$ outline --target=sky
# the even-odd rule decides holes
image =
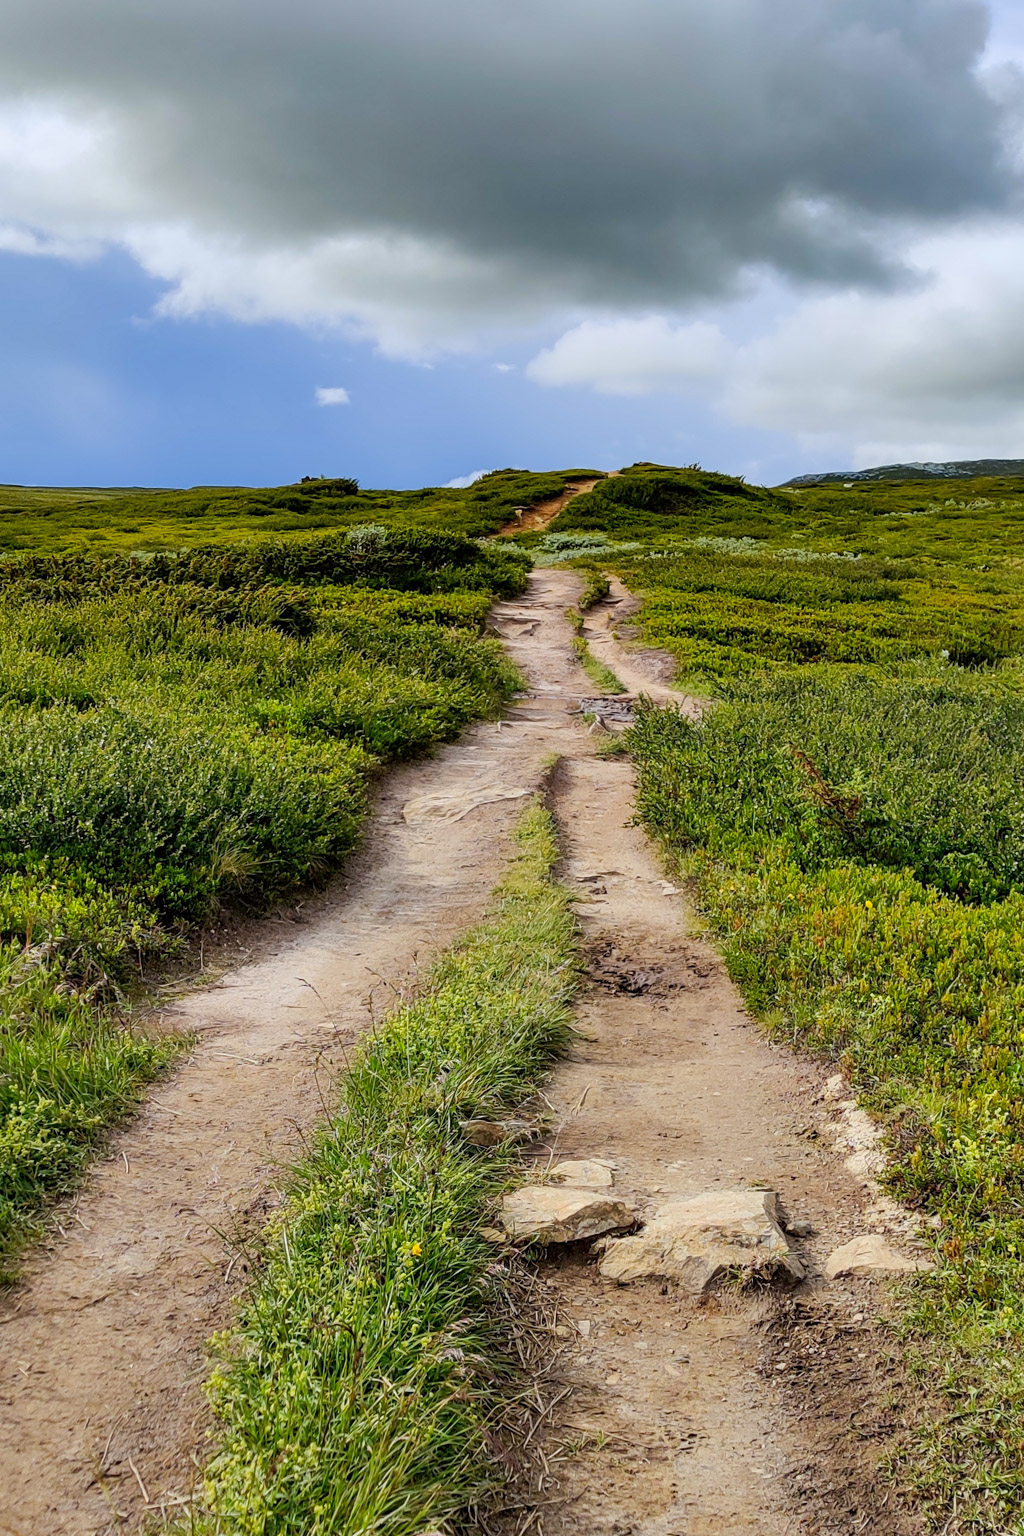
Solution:
[[[306,474],[356,475],[365,486],[444,484],[501,466],[612,468],[641,459],[718,468],[771,484],[800,472],[908,460],[1024,455],[1024,0],[432,0],[32,0],[0,0],[0,482],[34,484],[283,484]]]

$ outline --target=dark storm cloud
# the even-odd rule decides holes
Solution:
[[[111,125],[115,169],[104,172],[110,223],[181,225],[197,240],[231,239],[258,252],[344,237],[424,242],[437,259],[501,264],[487,303],[497,309],[521,282],[536,306],[679,304],[727,290],[739,270],[766,266],[802,280],[878,280],[888,270],[894,224],[942,222],[1003,205],[1009,196],[998,109],[974,71],[986,34],[987,8],[970,0],[432,0],[31,0],[4,0],[0,91],[9,97],[44,98],[72,116],[98,114]],[[345,279],[329,302],[344,308]]]

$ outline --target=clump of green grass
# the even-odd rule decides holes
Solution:
[[[506,1111],[534,1090],[568,1038],[575,961],[574,928],[567,897],[550,878],[557,853],[550,818],[538,803],[525,813],[518,832],[519,852],[484,922],[439,961],[420,999],[389,1017],[364,1045],[342,1085],[341,1106],[296,1174],[288,1202],[272,1229],[259,1277],[236,1328],[217,1341],[220,1362],[209,1386],[221,1445],[209,1466],[190,1529],[197,1536],[344,1536],[424,1536],[485,1495],[503,1476],[492,1451],[514,1369],[501,1324],[503,1266],[479,1231],[512,1170],[510,1151],[483,1152],[466,1144],[461,1122]]]
[[[614,672],[593,654],[583,636],[577,636],[572,644],[576,655],[591,681],[604,693],[613,694],[623,694],[628,691]]]
[[[606,572],[593,568],[588,571],[578,605],[580,612],[584,613],[606,599],[610,592],[610,580]]]
[[[599,660],[591,651],[583,633],[583,615],[577,608],[569,608],[565,614],[576,633],[573,642],[573,651],[591,681],[604,693],[619,694],[627,692],[624,686],[611,669]]]

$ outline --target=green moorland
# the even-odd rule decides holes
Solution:
[[[130,554],[110,496],[94,501],[96,524],[83,521],[81,492],[11,497],[0,519],[34,550],[0,559],[0,1257],[9,1258],[33,1230],[46,1203],[69,1186],[108,1126],[136,1103],[141,1086],[172,1058],[180,1043],[151,1035],[125,1021],[145,967],[172,962],[188,936],[224,905],[258,910],[300,882],[318,879],[339,863],[358,836],[378,766],[452,736],[468,721],[495,712],[518,681],[497,644],[481,635],[491,600],[522,590],[527,562],[509,543],[482,545],[465,534],[501,524],[511,505],[550,495],[566,478],[507,472],[466,491],[371,497],[352,491],[339,529],[309,534],[321,513],[270,536],[250,536],[281,521],[276,514],[254,524],[240,510],[192,515],[194,493],[152,493],[161,515],[148,525],[150,541],[168,548]],[[138,509],[146,499],[134,493],[115,502]],[[290,492],[249,493],[271,503]]]
[[[506,1324],[511,1266],[482,1236],[481,1226],[515,1163],[511,1145],[484,1152],[467,1144],[460,1125],[466,1118],[499,1116],[528,1098],[569,1038],[569,999],[575,980],[575,927],[567,894],[550,879],[558,852],[549,815],[536,803],[519,822],[519,850],[484,922],[440,960],[417,1001],[391,1015],[363,1046],[342,1086],[342,1102],[296,1174],[288,1203],[272,1227],[258,1280],[235,1329],[219,1340],[220,1363],[209,1386],[221,1441],[186,1529],[193,1536],[419,1536],[444,1528],[502,1480],[495,1439],[515,1418],[522,1382]]]
[[[186,490],[152,490],[136,488],[58,489],[0,485],[0,555],[15,553],[47,554],[63,552],[138,553],[273,536],[335,531],[369,523],[405,530],[456,532],[474,538],[494,534],[517,508],[560,494],[570,478],[600,473],[578,469],[544,475],[511,469],[490,473],[467,490],[428,488],[402,491],[362,490],[354,479],[310,477],[294,485],[268,488],[196,487]]]
[[[709,475],[643,466],[573,502],[540,543],[543,559],[583,558],[590,570],[613,569],[644,599],[638,628],[645,639],[675,653],[683,679],[712,702],[699,725],[670,710],[644,709],[632,734],[641,817],[694,882],[700,906],[751,1006],[776,1036],[837,1058],[890,1131],[892,1189],[902,1200],[942,1221],[934,1240],[937,1271],[906,1286],[900,1319],[930,1404],[896,1455],[893,1474],[942,1532],[1019,1532],[1024,1487],[1024,480],[910,483],[768,491]]]

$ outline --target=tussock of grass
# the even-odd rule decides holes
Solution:
[[[500,1324],[502,1270],[479,1230],[510,1173],[511,1155],[470,1148],[459,1131],[462,1120],[506,1111],[530,1093],[568,1037],[574,950],[573,924],[566,896],[550,879],[556,851],[550,817],[538,804],[526,812],[518,831],[519,853],[484,923],[439,962],[422,997],[389,1018],[363,1047],[343,1085],[341,1107],[298,1172],[289,1201],[272,1232],[264,1267],[235,1331],[222,1337],[210,1395],[221,1426],[221,1448],[209,1467],[192,1530],[202,1536],[423,1536],[482,1495],[501,1478],[490,1445],[511,1368]]]
[[[566,616],[576,633],[573,642],[573,651],[585,671],[595,686],[605,693],[622,694],[628,691],[611,669],[598,659],[591,651],[583,633],[583,615],[577,608],[571,608],[566,611]]]
[[[596,657],[591,651],[585,639],[581,636],[574,641],[574,651],[587,674],[596,687],[604,693],[613,694],[623,694],[628,691],[614,672]]]
[[[591,608],[608,597],[610,592],[610,579],[604,571],[597,569],[589,569],[586,574],[586,580],[579,602],[580,613],[586,612]]]

